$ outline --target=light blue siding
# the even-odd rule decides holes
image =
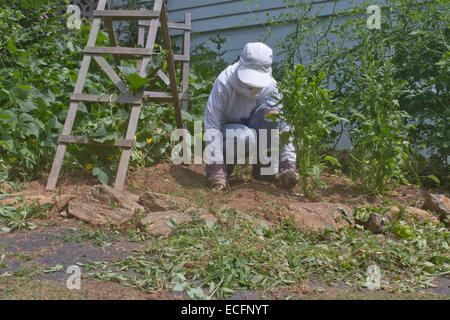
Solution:
[[[264,24],[266,22],[268,13],[271,17],[275,17],[283,13],[287,13],[289,9],[285,8],[283,0],[255,0],[249,6],[245,0],[230,0],[226,1],[222,0],[215,1],[211,0],[190,0],[186,1],[174,0],[167,0],[167,6],[170,21],[178,22],[183,20],[185,12],[190,12],[192,16],[192,29],[193,33],[192,42],[193,46],[203,43],[210,46],[209,38],[214,36],[219,32],[221,36],[227,38],[225,60],[230,61],[235,60],[246,43],[263,40],[267,34],[267,30]],[[330,0],[312,0],[314,3],[313,12],[318,15],[325,18],[333,13],[334,1]],[[276,38],[281,38],[290,31],[291,26],[289,23],[281,26],[272,27],[272,33],[276,39],[266,39],[266,43],[270,46],[274,46],[277,42]],[[337,0],[335,9],[337,12],[342,11],[350,7],[352,0]],[[275,61],[279,61],[279,57],[275,51],[274,55]]]

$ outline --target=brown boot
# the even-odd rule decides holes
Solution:
[[[280,163],[280,169],[275,178],[275,184],[279,185],[287,189],[291,189],[294,188],[298,181],[299,177],[298,173],[296,171],[296,163],[294,162],[282,162],[284,163]]]
[[[207,171],[206,169],[208,183],[209,187],[215,192],[220,192],[225,191],[229,188],[227,181],[227,169],[226,165],[222,164],[212,164],[206,166]]]
[[[214,178],[208,179],[208,183],[213,192],[217,193],[227,191],[229,188],[228,182],[224,179],[219,177]]]

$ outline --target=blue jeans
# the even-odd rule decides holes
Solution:
[[[271,139],[270,129],[280,129],[280,120],[267,119],[264,114],[268,111],[275,110],[279,111],[279,108],[270,107],[265,105],[262,105],[254,110],[246,124],[242,123],[227,123],[222,126],[223,144],[223,149],[224,163],[226,163],[227,142],[226,137],[227,130],[231,130],[236,134],[234,137],[234,164],[224,165],[214,164],[210,165],[206,165],[206,175],[208,179],[218,177],[226,179],[227,174],[231,173],[237,161],[242,159],[237,159],[237,146],[240,144],[245,146],[245,157],[249,156],[250,145],[252,142],[256,146],[258,161],[256,162],[260,163],[259,159],[258,140],[257,141],[259,129],[267,129],[268,138],[267,141],[267,148],[270,148],[271,144]],[[273,174],[276,173],[278,167],[277,165]]]

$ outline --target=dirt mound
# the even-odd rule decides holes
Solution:
[[[61,177],[56,194],[45,190],[47,177],[27,184],[20,192],[16,192],[10,197],[0,200],[0,204],[13,203],[18,195],[22,196],[26,199],[39,199],[43,203],[50,202],[55,203],[51,212],[68,212],[69,215],[94,225],[119,225],[128,220],[137,212],[153,212],[170,211],[181,212],[189,206],[203,212],[218,212],[224,207],[237,209],[242,215],[254,220],[263,220],[268,224],[281,222],[286,219],[294,218],[300,230],[320,230],[326,227],[337,228],[351,224],[347,216],[352,216],[352,208],[363,204],[380,205],[387,199],[401,205],[416,208],[424,202],[424,196],[421,190],[408,186],[400,186],[388,197],[379,196],[375,197],[362,194],[343,176],[338,175],[324,174],[323,179],[327,187],[318,190],[314,196],[305,196],[299,186],[291,190],[283,190],[270,183],[252,180],[250,167],[238,166],[230,180],[231,190],[222,194],[213,193],[207,186],[204,171],[204,165],[177,166],[169,163],[162,163],[151,167],[136,170],[130,169],[126,180],[124,193],[117,193],[113,188],[106,186],[95,186],[96,182],[95,178],[85,172],[66,173]],[[9,192],[8,186],[2,185],[2,192]],[[170,217],[169,213],[161,216]],[[167,219],[162,223],[167,224]]]

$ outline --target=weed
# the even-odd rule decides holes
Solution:
[[[20,252],[16,252],[8,254],[11,258],[12,257],[19,259],[23,261],[29,261],[33,259],[33,256],[29,254],[19,253]]]
[[[35,265],[30,264],[26,264],[13,271],[13,276],[18,277],[28,277],[34,274],[38,269],[39,268]]]
[[[290,132],[280,132],[281,144],[287,144],[290,140],[294,144],[297,154],[297,161],[299,165],[300,180],[305,193],[309,193],[322,184],[321,177],[322,172],[326,167],[324,162],[340,165],[336,158],[325,154],[323,141],[332,134],[332,128],[340,121],[345,121],[345,119],[337,117],[333,112],[333,103],[330,92],[323,87],[324,74],[320,73],[316,76],[310,69],[298,64],[293,71],[290,66],[286,67],[285,76],[279,85],[282,96],[281,102],[283,106],[282,117],[290,127]]]

